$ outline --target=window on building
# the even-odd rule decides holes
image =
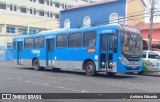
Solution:
[[[33,10],[34,14],[35,16],[36,14],[36,9]]]
[[[59,14],[55,14],[55,18],[58,19],[59,19]]]
[[[69,29],[70,27],[70,20],[68,19],[66,19],[64,23],[64,28]]]
[[[49,5],[49,0],[47,0],[47,5]]]
[[[33,2],[36,2],[36,0],[33,0]]]
[[[25,35],[27,34],[27,28],[21,28],[22,34]]]
[[[45,40],[45,38],[43,37],[38,37],[36,38],[35,39],[35,48],[44,48]]]
[[[26,7],[20,7],[20,12],[24,13],[28,12],[27,11]]]
[[[118,23],[118,14],[116,13],[112,13],[109,18],[109,23]]]
[[[29,49],[34,48],[34,39],[32,38],[28,38],[24,40],[24,48]]]
[[[39,16],[44,16],[44,11],[39,11]]]
[[[87,16],[84,18],[83,25],[85,27],[89,27],[91,24],[91,20],[89,16]]]
[[[44,4],[44,0],[39,0],[40,5],[41,4]]]
[[[55,2],[55,7],[59,8],[60,7],[60,3],[59,2]]]
[[[62,8],[63,10],[65,8],[64,4],[65,5],[64,3],[61,4]]]
[[[92,47],[96,46],[96,32],[95,31],[91,31],[89,32],[85,32],[84,35],[84,46],[87,47]]]
[[[8,43],[7,41],[7,49],[12,49],[12,43]]]
[[[15,27],[11,26],[7,26],[6,28],[6,32],[9,33],[15,33]]]
[[[69,38],[68,45],[69,43],[68,47],[77,48],[77,47],[81,47],[82,45],[82,33],[75,33],[73,34],[69,34]]]
[[[6,9],[6,3],[0,3],[0,9]]]
[[[10,4],[10,11],[13,11],[13,6],[14,5]]]
[[[17,7],[18,6],[14,5],[14,11],[17,11]]]
[[[47,12],[47,17],[49,17],[49,12]]]
[[[30,0],[31,2],[33,1],[31,0]]]
[[[31,7],[30,10],[30,14],[33,14],[33,11]]]
[[[61,35],[58,35],[57,38],[56,46],[59,47],[63,48],[67,47],[68,39],[67,35],[63,35],[65,34]]]
[[[51,0],[50,2],[50,6],[52,6],[53,5]]]
[[[29,33],[30,34],[36,34],[37,33],[37,29],[30,28]]]
[[[54,17],[53,16],[53,13],[50,13],[50,18]]]

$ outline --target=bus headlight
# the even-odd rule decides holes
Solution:
[[[128,63],[124,60],[126,59],[120,58],[122,57],[119,57],[120,61],[124,64],[126,64]]]

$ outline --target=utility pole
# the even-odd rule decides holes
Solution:
[[[155,0],[150,0],[151,8],[151,13],[150,22],[150,26],[149,39],[148,46],[148,50],[151,50],[152,48],[152,36],[153,28],[153,24],[154,12]]]

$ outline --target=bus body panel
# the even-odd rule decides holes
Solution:
[[[118,25],[109,25],[107,26],[103,26],[86,28],[69,30],[52,31],[48,31],[33,35],[30,35],[18,37],[14,38],[13,41],[16,41],[16,49],[13,49],[13,57],[15,62],[18,58],[18,44],[19,40],[23,41],[23,43],[21,55],[21,64],[24,65],[30,66],[34,63],[33,62],[34,59],[38,59],[40,64],[40,66],[45,67],[59,68],[69,70],[84,70],[83,65],[86,60],[90,60],[93,61],[96,67],[96,71],[115,72],[137,72],[141,71],[141,64],[140,64],[136,66],[134,65],[135,64],[126,66],[119,58],[119,57],[123,57],[121,49],[121,42],[119,39],[121,38],[120,33],[121,35],[121,27]],[[84,46],[77,48],[68,48],[70,47],[64,48],[59,48],[56,46],[57,42],[56,42],[58,34],[69,34],[77,32],[82,32],[82,36],[84,36],[84,32],[88,32],[86,31],[96,31],[96,46],[92,47],[84,47]],[[108,48],[104,51],[101,50],[101,43],[100,45],[101,39],[101,35],[106,35],[109,40],[109,34],[117,34],[117,51],[115,52],[112,50],[109,51]],[[24,46],[24,39],[32,37],[35,38],[40,36],[44,36],[45,38],[45,47],[40,49],[35,48],[31,49],[25,49]],[[54,39],[54,44],[53,51],[49,51],[47,45],[48,47],[48,40],[50,39]],[[109,69],[108,66],[109,62],[108,61],[109,54],[111,54],[112,58],[112,65],[113,63],[112,69]],[[102,61],[100,60],[104,60],[105,64],[103,69],[102,67]],[[91,49],[95,49],[95,52],[86,52]],[[141,58],[137,63],[141,63]],[[109,44],[109,43],[107,39],[107,44]],[[132,67],[136,67],[137,68],[132,68]],[[104,57],[106,58],[101,58]]]

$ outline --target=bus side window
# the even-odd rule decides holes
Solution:
[[[84,46],[87,47],[95,47],[96,45],[96,32],[95,31],[91,31],[89,32],[85,32],[84,35]]]
[[[114,48],[114,36],[115,35],[111,34],[109,36],[109,50],[113,50]]]
[[[13,41],[13,48],[15,51],[16,47],[16,41]]]

